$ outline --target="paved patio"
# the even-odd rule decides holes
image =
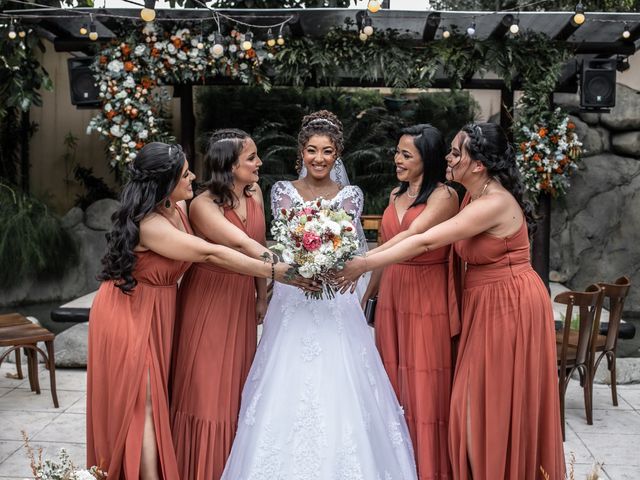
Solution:
[[[31,439],[32,446],[43,448],[45,456],[55,456],[59,448],[65,447],[77,465],[83,465],[85,450],[85,370],[57,369],[59,409],[54,409],[48,387],[48,372],[40,372],[41,396],[30,392],[28,381],[8,378],[7,374],[15,373],[14,364],[4,364],[0,369],[0,479],[22,479],[32,476],[20,432],[24,429]],[[594,426],[586,425],[582,400],[582,391],[577,382],[572,381],[567,394],[567,439],[565,443],[565,449],[568,460],[571,453],[575,454],[575,479],[585,479],[596,461],[605,463],[600,478],[606,480],[636,480],[640,478],[640,385],[619,385],[619,407],[612,407],[609,386],[596,384],[594,395]]]

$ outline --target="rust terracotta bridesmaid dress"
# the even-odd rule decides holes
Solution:
[[[462,318],[462,331],[452,395],[450,425],[450,453],[455,480],[482,479],[536,480],[542,478],[540,467],[544,468],[552,480],[564,480],[565,466],[561,430],[557,382],[556,349],[553,312],[548,292],[530,263],[528,229],[524,221],[519,230],[509,237],[501,238],[484,233],[455,243],[455,250],[467,264],[461,308]],[[468,462],[470,457],[473,463],[473,475]]]
[[[405,262],[386,267],[381,278],[375,320],[376,342],[386,370],[404,411],[413,443],[419,479],[450,479],[451,475],[448,452],[448,429],[450,396],[453,374],[452,343],[451,337],[460,333],[455,296],[450,288],[452,279],[449,269],[450,246],[446,246],[413,258]],[[411,224],[424,210],[425,204],[409,208],[400,222],[395,205],[391,203],[384,212],[382,222],[382,237],[384,242],[408,228]]]
[[[189,267],[189,263],[172,260],[150,251],[136,252],[137,259],[133,275],[138,282],[131,294],[125,294],[109,280],[102,283],[92,305],[89,323],[89,342],[87,380],[87,466],[97,465],[106,470],[110,480],[128,479],[139,480],[141,452],[144,426],[147,385],[150,389],[161,476],[164,480],[179,480],[179,475],[171,436],[168,397],[168,386],[177,298],[177,281]],[[185,229],[192,234],[185,215],[178,207]]]
[[[218,480],[222,474],[236,432],[242,389],[256,352],[257,338],[255,277],[238,274],[207,264],[194,264],[184,277],[180,290],[173,366],[171,406],[173,437],[181,478],[185,480]],[[246,226],[232,208],[225,209],[225,218],[260,243],[265,242],[265,225],[264,214],[260,204],[248,196]]]

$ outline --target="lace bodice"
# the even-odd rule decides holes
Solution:
[[[271,192],[271,207],[273,216],[276,217],[279,211],[283,208],[290,208],[296,202],[304,202],[304,200],[297,190],[290,181],[279,181],[273,185]],[[362,190],[358,187],[353,185],[349,185],[342,188],[338,193],[330,202],[337,203],[348,213],[353,217],[354,223],[359,222],[363,210],[364,198]]]

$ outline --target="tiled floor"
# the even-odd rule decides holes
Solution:
[[[48,376],[45,371],[40,373],[41,395],[36,395],[29,390],[28,380],[9,379],[6,374],[15,372],[13,365],[5,364],[0,369],[0,480],[11,479],[23,479],[31,475],[21,431],[26,432],[33,447],[42,447],[44,455],[55,456],[59,448],[64,447],[78,465],[84,465],[85,445],[85,372],[81,370],[58,370],[57,375],[60,409],[54,409],[48,387]],[[640,480],[640,385],[619,386],[619,407],[612,407],[609,386],[596,385],[594,395],[594,425],[590,426],[586,424],[583,407],[582,390],[576,382],[572,381],[567,392],[566,415],[566,435],[565,450],[568,462],[571,454],[575,455],[575,480],[585,479],[595,462],[604,462],[601,480]]]

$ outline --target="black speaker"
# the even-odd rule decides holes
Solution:
[[[581,92],[580,97],[580,106],[584,108],[610,108],[615,106],[616,90],[616,59],[591,59],[593,60],[583,60],[580,87]]]
[[[93,61],[93,57],[80,57],[78,58],[72,58],[68,59],[68,66],[69,80],[71,99],[71,103],[79,107],[99,107],[101,103],[99,96],[99,89],[96,85],[92,70],[89,68]]]

